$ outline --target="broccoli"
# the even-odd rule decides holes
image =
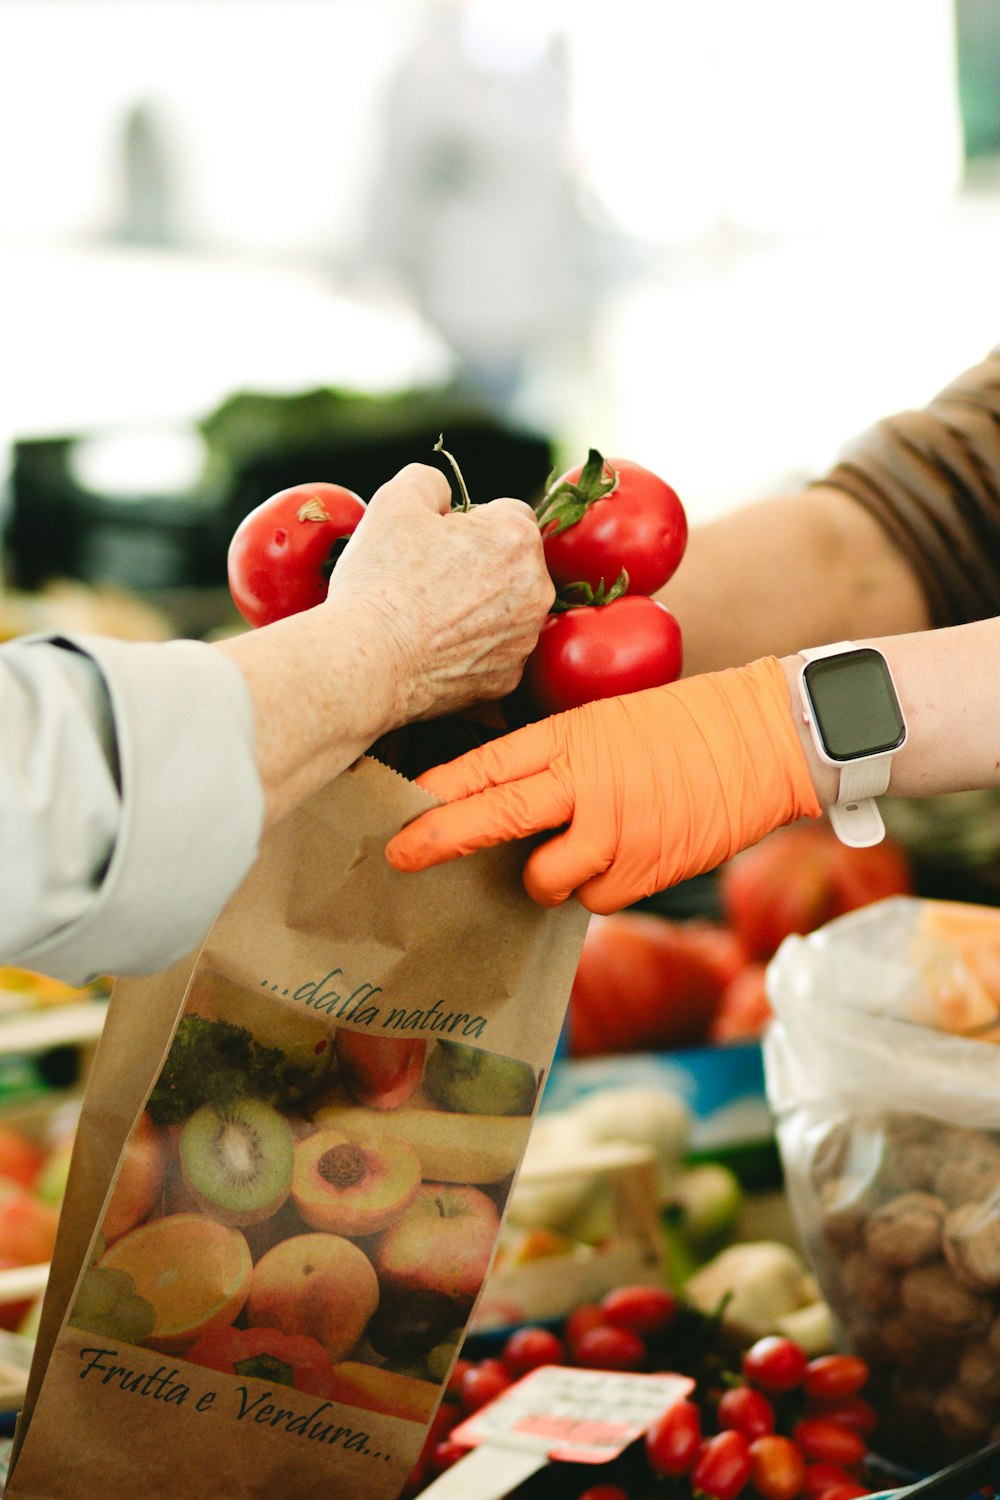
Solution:
[[[282,1108],[300,1101],[313,1080],[302,1067],[290,1061],[281,1049],[259,1043],[247,1028],[226,1021],[193,1015],[183,1015],[147,1105],[149,1113],[156,1125],[178,1124],[205,1103],[223,1107],[241,1098],[254,1097]]]

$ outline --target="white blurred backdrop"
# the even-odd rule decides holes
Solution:
[[[696,521],[825,465],[844,439],[890,410],[921,402],[1000,339],[1000,175],[988,150],[969,163],[958,90],[959,13],[954,0],[618,0],[612,8],[585,0],[0,0],[0,442],[69,425],[196,416],[234,387],[287,390],[328,382],[383,390],[456,372],[504,414],[551,433],[569,458],[594,445],[651,465],[678,487]]]

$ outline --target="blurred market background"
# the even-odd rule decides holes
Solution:
[[[992,0],[781,0],[621,1],[615,9],[551,0],[3,0],[0,16],[0,465],[3,482],[3,553],[8,590],[35,591],[60,579],[128,591],[182,633],[203,634],[230,622],[223,557],[235,520],[277,487],[323,476],[367,492],[446,430],[479,497],[538,491],[553,461],[575,461],[592,444],[656,468],[678,489],[695,523],[822,468],[847,438],[890,410],[921,402],[997,341],[1000,247],[1000,9]]]

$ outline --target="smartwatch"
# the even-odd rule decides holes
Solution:
[[[906,724],[887,660],[878,649],[846,642],[798,651],[804,661],[799,676],[803,721],[809,725],[818,755],[826,763],[840,769],[837,802],[827,810],[835,832],[843,843],[859,848],[879,843],[885,835],[884,824],[874,799],[888,789],[892,758],[906,740]]]

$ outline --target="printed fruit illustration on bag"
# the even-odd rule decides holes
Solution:
[[[256,1379],[420,1423],[429,1420],[492,1260],[506,1198],[525,1147],[541,1079],[528,1062],[483,1051],[457,1039],[328,1023],[202,971],[196,976],[163,1065],[122,1155],[89,1262],[77,1286],[69,1322],[92,1333],[157,1350],[245,1382]]]

